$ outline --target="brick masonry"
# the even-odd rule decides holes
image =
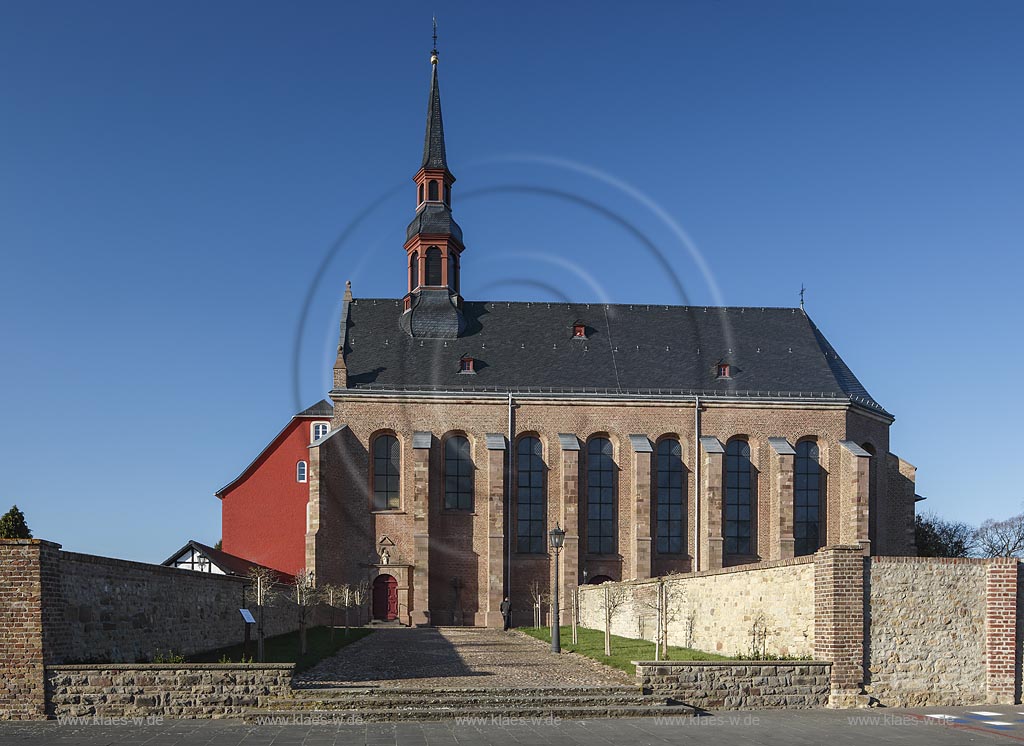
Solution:
[[[637,684],[653,694],[668,696],[690,706],[708,710],[733,709],[799,709],[825,706],[829,700],[831,663],[818,661],[770,661],[766,662],[672,661],[652,662],[635,662]]]
[[[755,554],[735,557],[722,555],[721,502],[722,458],[705,454],[695,443],[693,402],[553,400],[521,396],[515,402],[513,451],[520,436],[538,436],[544,452],[547,526],[560,522],[567,533],[562,561],[563,593],[588,577],[639,578],[696,570],[695,534],[699,532],[700,570],[784,557],[790,553],[792,480],[784,463],[781,479],[772,473],[775,456],[768,437],[783,437],[793,444],[808,437],[818,441],[825,482],[826,541],[834,544],[867,531],[868,499],[876,506],[869,519],[881,526],[913,516],[913,493],[901,487],[890,499],[888,469],[873,463],[888,456],[888,423],[845,404],[727,404],[711,402],[702,405],[701,434],[724,443],[739,435],[750,442],[753,471]],[[352,583],[366,577],[381,536],[395,541],[398,555],[413,566],[410,617],[417,622],[487,624],[493,571],[489,557],[497,554],[496,535],[503,535],[502,555],[507,556],[507,513],[498,516],[487,509],[489,464],[485,435],[508,432],[508,402],[501,396],[472,398],[334,392],[334,427],[338,434],[312,449],[306,551],[307,563],[323,581]],[[680,439],[686,484],[685,551],[677,555],[656,552],[650,484],[653,453],[634,451],[628,436],[644,435],[653,443],[666,436]],[[586,536],[586,443],[596,435],[610,439],[615,465],[617,533],[614,553],[588,554]],[[454,433],[468,437],[476,469],[476,503],[471,511],[444,510],[443,442]],[[401,444],[401,496],[398,510],[373,511],[370,498],[370,451],[374,438],[383,433],[394,434]],[[532,617],[530,586],[551,587],[552,555],[511,552],[510,590],[514,623],[525,623]],[[856,474],[844,474],[841,439],[866,445],[879,455],[870,466],[857,465]],[[871,548],[878,554],[912,554],[912,534],[902,528],[884,533]],[[413,432],[432,433],[429,455],[412,448]],[[575,435],[582,449],[576,454],[562,450],[559,434]],[[698,521],[694,476],[701,458],[702,493]],[[460,587],[457,610],[454,580]],[[851,494],[851,481],[861,489]],[[510,491],[515,494],[513,467]],[[865,504],[848,505],[855,498]]]
[[[292,664],[137,664],[98,666],[56,666],[46,668],[46,682],[51,716],[93,716],[106,718],[156,715],[179,718],[214,717],[243,713],[246,708],[260,706],[271,699],[289,695],[292,672]]]

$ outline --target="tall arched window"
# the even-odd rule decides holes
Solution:
[[[517,526],[516,541],[517,551],[523,553],[542,553],[546,552],[545,531],[546,527],[545,508],[544,467],[542,444],[537,437],[523,437],[518,441],[517,452]]]
[[[430,180],[428,187],[428,200],[432,201],[436,201],[439,199],[438,182],[435,180]]]
[[[308,466],[306,461],[298,461],[296,467],[296,481],[300,483],[304,483],[308,481]]]
[[[729,441],[726,451],[726,477],[724,549],[726,554],[748,555],[753,553],[752,520],[753,507],[752,500],[751,477],[750,446],[746,441],[737,439]]]
[[[822,473],[820,465],[818,444],[812,441],[802,441],[797,444],[795,463],[794,524],[795,553],[798,556],[812,554],[821,547],[820,526],[822,487]]]
[[[414,252],[410,255],[409,272],[409,286],[410,290],[413,290],[419,286],[419,257],[418,252]]]
[[[659,442],[657,447],[656,536],[658,554],[678,554],[683,552],[685,547],[685,525],[686,487],[682,459],[682,452],[679,440],[668,438]]]
[[[446,184],[444,188],[444,201],[450,208],[451,204],[451,189],[450,185]]]
[[[439,248],[435,246],[430,246],[426,253],[426,280],[425,284],[429,286],[440,286],[442,283],[442,254]]]
[[[587,458],[587,530],[588,552],[594,554],[612,554],[615,550],[615,529],[614,466],[612,446],[607,438],[594,438],[588,443]]]
[[[462,436],[452,436],[445,441],[445,508],[451,510],[473,510],[474,468],[469,440]]]
[[[385,434],[377,437],[373,444],[373,497],[375,510],[394,510],[400,508],[400,447],[398,439],[392,435]]]
[[[424,193],[424,188],[422,182],[418,188],[418,204],[421,204],[424,200],[423,201]]]

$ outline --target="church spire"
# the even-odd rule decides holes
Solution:
[[[447,169],[444,134],[438,80],[438,55],[436,45],[436,17],[434,23],[434,47],[431,53],[432,74],[428,105],[423,157],[421,167],[425,169]]]
[[[416,188],[416,214],[407,228],[405,248],[407,255],[407,293],[404,299],[403,327],[411,336],[449,338],[458,336],[465,329],[460,282],[461,258],[464,247],[461,229],[452,216],[452,189],[455,179],[447,165],[438,80],[438,56],[436,46],[436,18],[434,24],[434,47],[431,54],[432,71],[422,165],[413,178]]]

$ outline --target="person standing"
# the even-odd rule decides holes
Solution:
[[[511,605],[509,597],[507,595],[500,605],[500,612],[504,621],[504,630],[507,631],[511,628]]]

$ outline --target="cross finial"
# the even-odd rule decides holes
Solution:
[[[437,26],[436,13],[433,17],[433,48],[436,52],[437,44]]]
[[[805,295],[806,289],[802,282],[800,292],[800,307],[803,311],[805,307]]]

